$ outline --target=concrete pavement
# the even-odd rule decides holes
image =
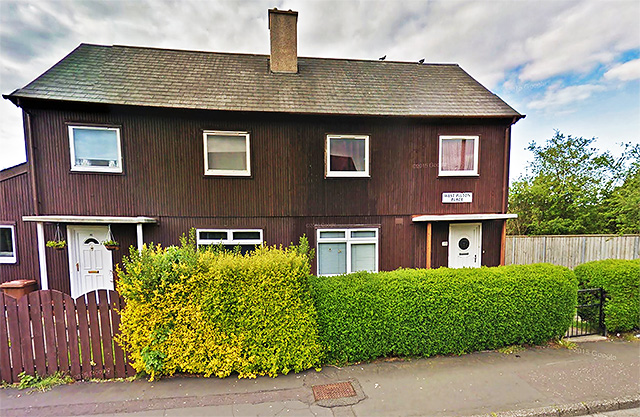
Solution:
[[[383,360],[372,363],[342,367],[325,366],[320,373],[312,370],[271,379],[265,377],[252,380],[176,377],[153,382],[140,380],[132,382],[83,382],[57,387],[48,392],[29,394],[13,389],[0,390],[0,415],[7,416],[93,415],[98,416],[203,416],[456,416],[486,415],[525,416],[594,415],[612,417],[640,416],[640,409],[617,411],[624,414],[609,414],[618,408],[640,407],[640,342],[600,341],[579,344],[576,350],[552,347],[527,349],[516,353],[482,352],[467,355],[405,360]],[[351,391],[341,398],[318,400],[322,394],[330,396],[332,390],[347,387]],[[349,385],[330,385],[344,382]]]

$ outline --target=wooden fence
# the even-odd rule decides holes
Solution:
[[[77,379],[88,379],[92,378],[105,379],[131,376],[136,373],[128,363],[125,353],[114,339],[119,331],[120,318],[118,311],[125,304],[117,292],[102,290],[88,293],[74,301],[70,296],[55,290],[42,290],[31,293],[16,300],[4,294],[0,294],[0,305],[2,312],[0,319],[0,379],[7,382],[18,382],[20,373],[43,376],[63,372]]]
[[[548,235],[546,236],[507,236],[506,242],[505,259],[505,264],[528,264],[546,262],[571,268],[583,263],[596,260],[611,259],[640,259],[640,235]]]

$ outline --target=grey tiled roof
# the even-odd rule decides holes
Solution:
[[[457,65],[429,64],[299,57],[299,74],[270,74],[267,55],[232,54],[119,46],[81,45],[45,73],[23,88],[15,91],[8,98],[31,98],[113,104],[217,110],[329,114],[408,116],[483,117],[520,117],[519,113],[476,81]]]

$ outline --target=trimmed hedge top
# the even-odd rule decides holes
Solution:
[[[477,350],[492,349],[514,344],[537,344],[563,335],[572,321],[575,312],[577,283],[573,272],[566,268],[547,264],[470,269],[449,269],[425,270],[403,269],[390,272],[370,273],[364,272],[332,277],[312,277],[312,289],[316,304],[320,337],[327,350],[327,360],[339,362],[361,361],[389,355],[408,355],[429,356],[439,354],[460,354]]]
[[[629,331],[640,327],[640,260],[623,260],[611,259],[607,260],[589,262],[575,267],[574,271],[578,279],[580,288],[588,288],[599,287],[605,290],[607,299],[604,307],[605,325],[608,331]]]

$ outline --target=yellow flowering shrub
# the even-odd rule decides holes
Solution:
[[[308,285],[310,253],[306,239],[301,239],[300,245],[286,248],[260,247],[246,254],[218,249],[197,250],[193,232],[188,238],[183,238],[179,247],[144,247],[140,253],[133,249],[118,270],[118,290],[126,300],[126,306],[121,313],[121,333],[119,341],[129,355],[136,370],[146,372],[152,378],[182,372],[225,377],[234,372],[240,377],[271,376],[292,371],[298,372],[319,365],[323,352],[317,333],[316,312]]]

